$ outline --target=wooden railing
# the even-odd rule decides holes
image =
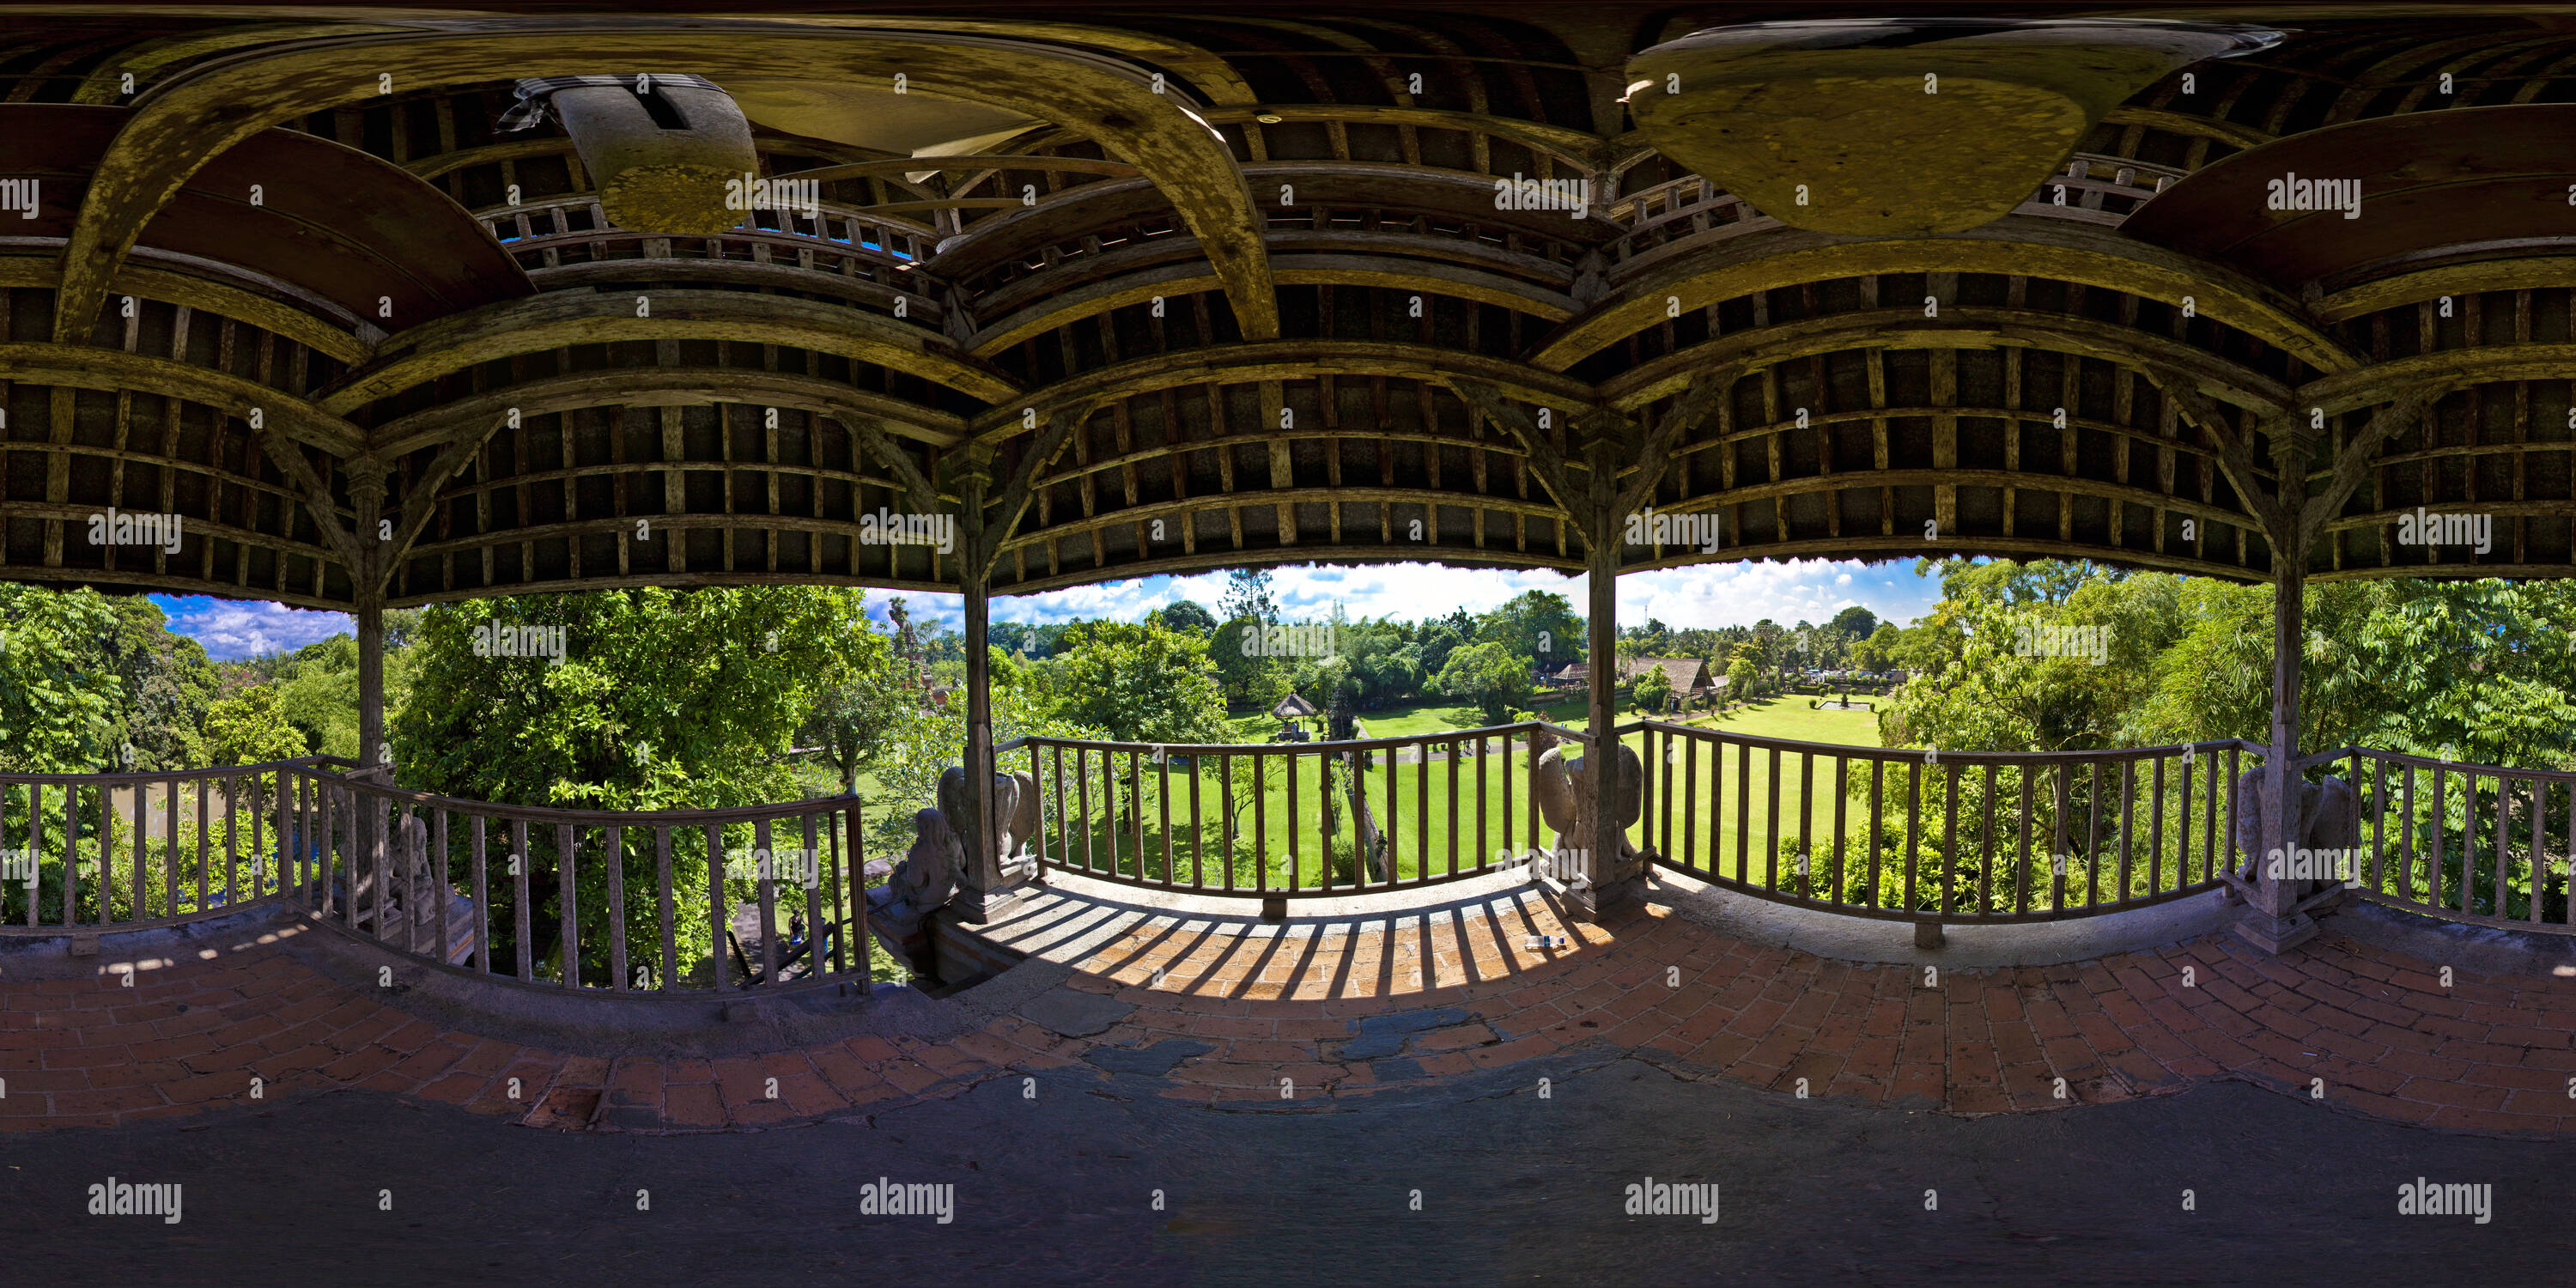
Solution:
[[[2449,919],[2521,929],[2576,933],[2568,866],[2576,847],[2576,771],[2507,769],[2347,746],[2304,759],[2301,765],[2337,772],[2355,789],[2361,827],[2359,854],[2329,856],[2353,892],[2366,899]]]
[[[631,231],[610,225],[596,196],[578,195],[480,211],[476,215],[509,254],[531,273],[629,261],[727,263],[796,269],[907,296],[906,317],[935,325],[942,314],[927,282],[917,280],[916,266],[933,250],[917,227],[873,220],[858,212],[824,203],[812,219],[797,211],[745,210],[742,225],[711,237]]]
[[[174,924],[281,898],[291,883],[283,837],[284,805],[302,780],[327,777],[356,763],[327,756],[219,769],[93,775],[0,774],[0,935],[57,935],[86,928],[134,929]]]
[[[2121,158],[2095,154],[2078,154],[2065,169],[2053,176],[2016,209],[2015,213],[2118,226],[2185,172]]]
[[[849,796],[736,808],[645,813],[494,805],[391,787],[365,777],[298,774],[283,818],[292,865],[288,898],[301,911],[410,955],[480,975],[569,990],[670,993],[869,979],[874,952],[866,935],[864,861],[858,854],[859,801]]]
[[[1525,722],[1446,734],[1341,741],[1263,744],[1152,744],[1028,737],[997,748],[997,766],[1034,775],[1039,815],[1033,846],[1042,867],[1166,890],[1269,898],[1312,897],[1434,885],[1529,863],[1553,848],[1528,783],[1531,732],[1543,729],[1578,750],[1589,742],[1583,734],[1540,722]]]
[[[2142,907],[2219,887],[2219,872],[2241,868],[2230,813],[2237,775],[2259,763],[2264,749],[2238,739],[2158,748],[2048,753],[1963,753],[1825,745],[1739,735],[1646,720],[1622,729],[1637,736],[1646,778],[1642,818],[1633,838],[1664,864],[1728,888],[1774,900],[1863,916],[1951,923],[2051,920]]]
[[[171,925],[274,901],[423,960],[480,976],[567,990],[674,993],[873,979],[857,797],[736,808],[645,813],[493,805],[396,788],[345,760],[317,757],[226,769],[102,775],[0,774],[0,935],[55,935]],[[2232,787],[2264,757],[2247,741],[2066,753],[1935,752],[1793,742],[1649,720],[1618,728],[1645,770],[1632,842],[1654,862],[1741,893],[1842,914],[1958,924],[2054,920],[2145,907],[2258,876],[2259,861],[2237,847]],[[1269,900],[1408,889],[1564,861],[1585,839],[1556,837],[1532,788],[1531,736],[1542,731],[1581,754],[1587,735],[1540,721],[1448,733],[1332,742],[1161,744],[1027,738],[997,748],[999,767],[1034,775],[1038,824],[1028,842],[1043,868],[1171,891]],[[2568,861],[2576,849],[2576,771],[2507,769],[2348,747],[2301,759],[2303,777],[2341,773],[2356,791],[2361,845],[2325,858],[2361,897],[2449,919],[2576,934]]]
[[[1750,203],[1694,174],[1626,194],[1608,207],[1606,215],[1626,230],[1604,247],[1605,260],[1620,274],[1632,273],[1668,253],[1677,253],[1681,244],[1705,238],[1716,240],[1784,227],[1779,221],[1756,210]]]

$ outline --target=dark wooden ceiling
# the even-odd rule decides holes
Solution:
[[[1396,560],[1581,570],[1585,541],[1517,438],[1456,392],[1467,381],[1549,411],[1561,451],[1580,411],[1659,414],[1702,372],[1726,382],[1713,412],[1680,439],[1650,504],[1719,518],[1721,549],[1625,548],[1627,569],[1750,557],[2072,556],[2246,581],[2270,576],[2274,554],[2242,490],[2277,491],[2272,442],[2320,481],[2379,410],[2429,392],[2431,410],[2376,447],[2364,480],[2305,557],[2309,575],[2561,576],[2576,570],[2576,204],[2562,158],[2576,92],[2576,7],[2295,15],[2280,46],[2157,82],[2092,127],[2068,172],[1992,223],[1958,235],[1857,239],[1795,230],[1661,156],[1625,117],[1627,57],[1702,26],[1824,11],[1813,6],[1149,5],[1099,17],[1058,6],[802,6],[721,22],[636,13],[423,19],[421,12],[0,10],[0,177],[44,181],[37,219],[0,218],[0,578],[348,605],[361,476],[384,475],[390,603],[608,586],[832,582],[921,589],[954,584],[954,558],[859,540],[864,515],[915,508],[907,478],[986,458],[1006,475],[1058,421],[1076,422],[1000,550],[997,592],[1262,562]],[[820,172],[828,229],[762,220],[713,239],[607,228],[568,136],[495,130],[516,75],[654,69],[747,79],[782,69],[869,85],[906,68],[918,89],[1023,111],[1038,127],[938,172],[863,147],[762,130],[756,140],[771,175]],[[2373,217],[2274,219],[2248,201],[2273,176],[2363,178]],[[2418,507],[2495,516],[2490,551],[2398,544],[2397,522]],[[184,515],[180,549],[87,545],[85,520],[106,508]],[[1586,179],[1588,217],[1495,209],[1494,179]],[[1120,69],[1164,78],[1223,141],[1165,104],[1129,117]],[[2257,446],[2253,465],[2225,459],[2227,433]]]

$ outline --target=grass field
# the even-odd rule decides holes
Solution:
[[[1471,703],[1426,700],[1356,713],[1371,739],[1440,734],[1483,727],[1487,724],[1481,707]],[[1265,741],[1278,730],[1279,722],[1266,713],[1258,712],[1229,718],[1238,737],[1251,741]],[[1578,695],[1541,707],[1543,719],[1573,728],[1585,719],[1582,698]]]

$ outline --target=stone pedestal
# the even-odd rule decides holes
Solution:
[[[2268,954],[2276,955],[2316,937],[2319,929],[2313,918],[2304,913],[2292,913],[2287,916],[2272,915],[2251,907],[2232,927],[2235,933]]]
[[[1041,892],[1036,863],[1032,855],[1022,854],[1005,861],[1001,866],[999,883],[989,888],[981,888],[961,882],[946,908],[962,920],[974,923],[988,922],[1033,899]]]

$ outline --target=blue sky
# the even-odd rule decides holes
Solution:
[[[1673,627],[1747,625],[1766,617],[1788,626],[1802,620],[1820,623],[1855,602],[1903,625],[1930,611],[1939,598],[1937,582],[1914,575],[1912,562],[1811,561],[1733,562],[1629,574],[1619,579],[1620,622],[1641,623],[1651,616]],[[1323,617],[1337,600],[1355,617],[1439,617],[1457,608],[1483,612],[1528,589],[1545,589],[1584,603],[1586,579],[1542,571],[1475,570],[1406,563],[1377,565],[1303,565],[1273,569],[1273,593],[1291,619]],[[353,629],[349,614],[198,596],[152,595],[176,632],[198,639],[215,659],[230,660],[288,650]],[[1047,623],[1082,618],[1134,619],[1176,598],[1192,598],[1213,610],[1224,594],[1224,573],[1117,581],[995,601],[995,620]],[[916,615],[960,625],[963,612],[957,595],[913,593],[905,596]],[[870,615],[883,621],[889,593],[870,591]]]

